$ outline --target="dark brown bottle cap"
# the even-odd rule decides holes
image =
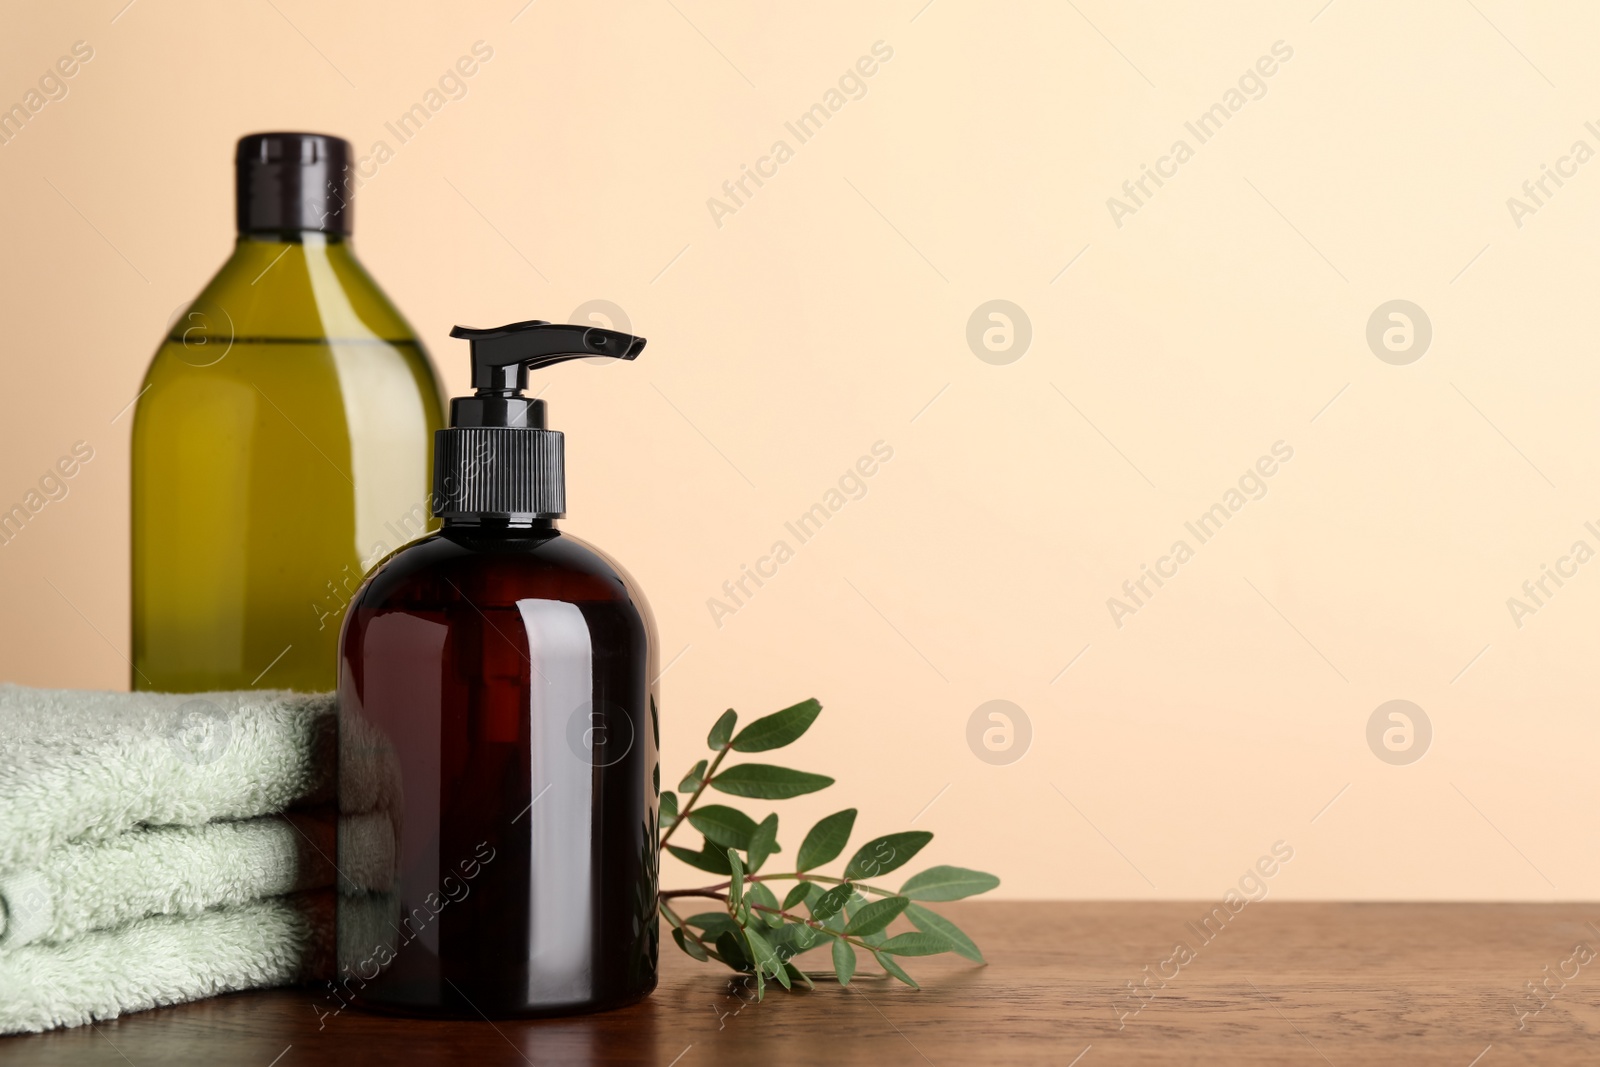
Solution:
[[[247,135],[239,140],[236,153],[237,225],[240,233],[309,230],[350,235],[352,231],[351,188],[345,183],[352,155],[351,144],[340,138],[316,133],[272,132]]]

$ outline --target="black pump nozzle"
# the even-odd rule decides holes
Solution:
[[[450,337],[463,337],[472,348],[472,396],[459,396],[450,401],[450,426],[508,426],[517,429],[544,430],[544,400],[531,400],[521,394],[528,385],[528,371],[573,359],[586,359],[595,356],[634,360],[644,349],[645,338],[592,326],[564,326],[535,319],[482,329],[459,325],[450,331]]]
[[[600,328],[554,324],[541,320],[529,320],[499,327],[482,329],[454,326],[450,336],[469,340],[472,365],[472,385],[479,396],[508,392],[515,394],[525,389],[528,371],[572,359],[598,356],[633,360],[647,344],[644,338]]]
[[[451,399],[451,427],[437,432],[435,442],[433,513],[449,521],[516,520],[558,518],[565,513],[563,435],[547,428],[544,401],[523,396],[528,371],[579,358],[601,357],[634,360],[646,345],[644,338],[605,329],[530,320],[487,329],[454,326],[450,336],[470,341],[473,395]]]

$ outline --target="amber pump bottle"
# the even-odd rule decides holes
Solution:
[[[471,345],[473,395],[451,401],[451,426],[435,434],[433,510],[444,526],[388,558],[351,600],[341,633],[338,679],[340,713],[339,960],[327,1010],[347,1005],[403,1014],[508,1017],[577,1013],[619,1006],[645,996],[656,986],[658,745],[654,624],[644,597],[620,565],[554,525],[565,509],[563,435],[546,427],[546,403],[522,395],[528,370],[578,358],[636,358],[645,340],[612,331],[531,321],[485,330],[454,328]]]

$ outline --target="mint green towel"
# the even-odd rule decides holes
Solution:
[[[80,842],[62,846],[37,865],[0,874],[0,949],[43,941],[59,941],[155,915],[193,915],[212,908],[335,885],[335,844],[329,821],[319,816],[284,815],[190,827],[138,828],[104,842]],[[349,895],[390,890],[395,866],[395,841],[392,827],[386,815],[371,813],[343,819],[344,855],[337,879],[338,889]]]
[[[69,842],[104,841],[142,825],[196,826],[218,819],[244,819],[280,811],[293,805],[332,799],[336,737],[334,695],[274,691],[191,694],[118,693],[37,689],[0,684],[0,873],[42,863],[52,850]]]
[[[269,692],[174,694],[79,692],[0,685],[0,1033],[73,1025],[235,990],[269,987],[331,974],[331,887],[338,882],[330,822],[273,815],[289,807],[332,802],[337,725],[334,695]],[[347,870],[355,887],[383,891],[393,860],[393,830],[384,814],[354,816],[346,831]],[[351,787],[380,798],[361,767],[355,767]]]
[[[56,848],[40,864],[0,874],[0,947],[11,948],[40,941],[59,941],[155,915],[194,915],[213,907],[239,904],[333,884],[333,840],[325,821],[299,817],[268,816],[237,822],[215,822],[196,827],[157,827],[136,829],[107,840],[72,843]]]
[[[195,916],[159,916],[54,944],[42,943],[0,950],[0,1033],[33,1032],[115,1018],[120,1014],[241,990],[278,986],[332,975],[333,933],[331,892],[324,891],[265,900],[207,911]]]

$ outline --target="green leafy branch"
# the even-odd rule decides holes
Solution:
[[[813,698],[751,722],[736,734],[737,714],[731,708],[721,715],[706,738],[713,757],[699,760],[674,791],[660,794],[660,846],[686,864],[726,879],[711,886],[661,891],[659,912],[670,923],[675,944],[698,961],[714,960],[755,978],[758,1001],[772,979],[787,990],[823,977],[847,986],[855,975],[859,952],[868,953],[886,974],[919,989],[897,960],[953,952],[980,963],[986,962],[976,944],[951,921],[922,905],[965,898],[997,887],[999,879],[987,873],[950,866],[935,866],[910,877],[896,891],[875,883],[906,864],[933,838],[928,831],[905,831],[874,838],[857,849],[836,877],[816,871],[844,854],[858,814],[852,807],[824,817],[809,830],[798,848],[793,870],[775,873],[761,871],[770,858],[784,851],[778,840],[778,815],[773,812],[760,821],[729,805],[700,803],[708,788],[740,798],[776,801],[815,792],[835,783],[830,777],[762,763],[723,764],[729,753],[765,752],[789,745],[803,735],[820,714],[821,705]],[[805,972],[792,961],[797,955],[826,944],[831,947],[832,971]],[[681,916],[672,903],[686,899],[714,899],[723,909]],[[703,837],[698,850],[669,842],[685,823]],[[903,918],[913,929],[891,934],[889,927]],[[781,901],[771,885],[792,882]]]

